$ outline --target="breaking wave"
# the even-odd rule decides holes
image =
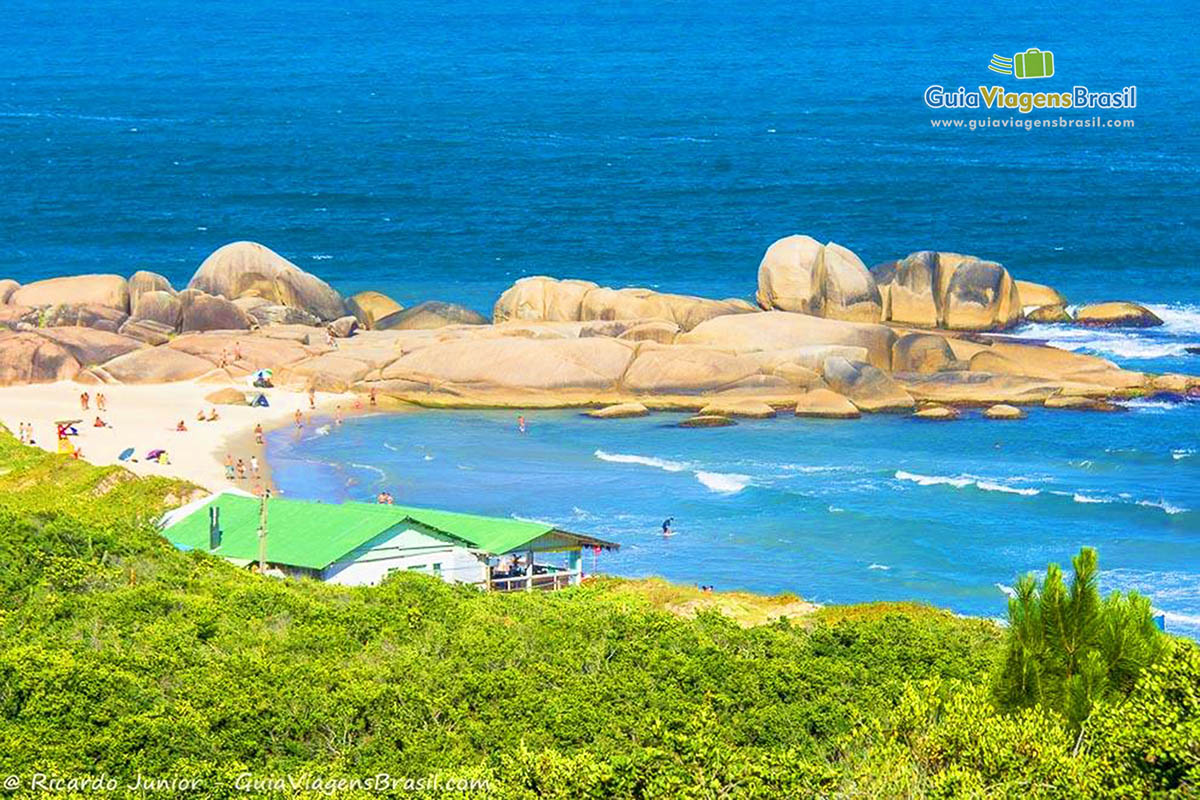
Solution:
[[[735,473],[724,473],[698,469],[689,463],[632,454],[610,453],[598,449],[593,452],[597,459],[611,463],[634,464],[653,468],[672,473],[691,471],[697,480],[710,491],[721,494],[733,494],[741,491],[752,482],[751,476]]]

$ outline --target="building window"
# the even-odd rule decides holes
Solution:
[[[442,564],[439,562],[435,562],[432,566],[434,576],[438,577],[442,577]]]
[[[412,565],[407,568],[410,571],[424,570],[426,565]]]

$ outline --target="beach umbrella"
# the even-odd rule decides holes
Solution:
[[[162,449],[153,449],[146,454],[146,459],[151,460],[155,460],[166,451]]]
[[[124,450],[120,453],[118,457],[120,461],[125,461],[131,458],[134,453],[134,448],[131,447]]]
[[[270,369],[260,369],[254,373],[254,378],[257,380],[265,380],[270,379],[273,375],[273,371]]]

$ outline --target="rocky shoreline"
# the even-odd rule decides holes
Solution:
[[[206,259],[183,291],[154,273],[62,277],[25,285],[0,280],[0,386],[72,380],[84,384],[146,384],[192,381],[215,386],[241,384],[256,370],[270,368],[279,387],[376,394],[378,400],[432,407],[613,408],[599,416],[615,417],[658,409],[703,411],[705,417],[764,416],[778,409],[815,417],[852,418],[864,413],[914,413],[925,419],[954,420],[956,407],[1029,406],[1110,410],[1115,399],[1153,395],[1189,396],[1200,393],[1200,376],[1149,374],[1120,368],[1107,360],[1007,338],[1003,332],[1027,317],[1080,325],[1139,326],[1162,324],[1150,311],[1131,303],[1106,303],[1069,312],[1065,297],[1051,288],[1014,279],[1002,265],[970,256],[924,251],[870,269],[845,247],[793,235],[770,245],[758,269],[757,306],[738,299],[717,300],[543,277],[522,278],[497,299],[491,320],[455,304],[430,301],[408,309],[377,291],[346,297],[259,243],[239,242],[221,247]],[[1001,409],[988,418],[1015,418]]]

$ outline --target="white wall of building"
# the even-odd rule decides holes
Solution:
[[[401,525],[354,551],[341,560],[327,567],[322,576],[328,582],[343,585],[376,585],[392,572],[398,570],[412,570],[438,576],[449,582],[475,583],[486,581],[486,567],[473,552],[462,546],[432,535],[416,526]]]

